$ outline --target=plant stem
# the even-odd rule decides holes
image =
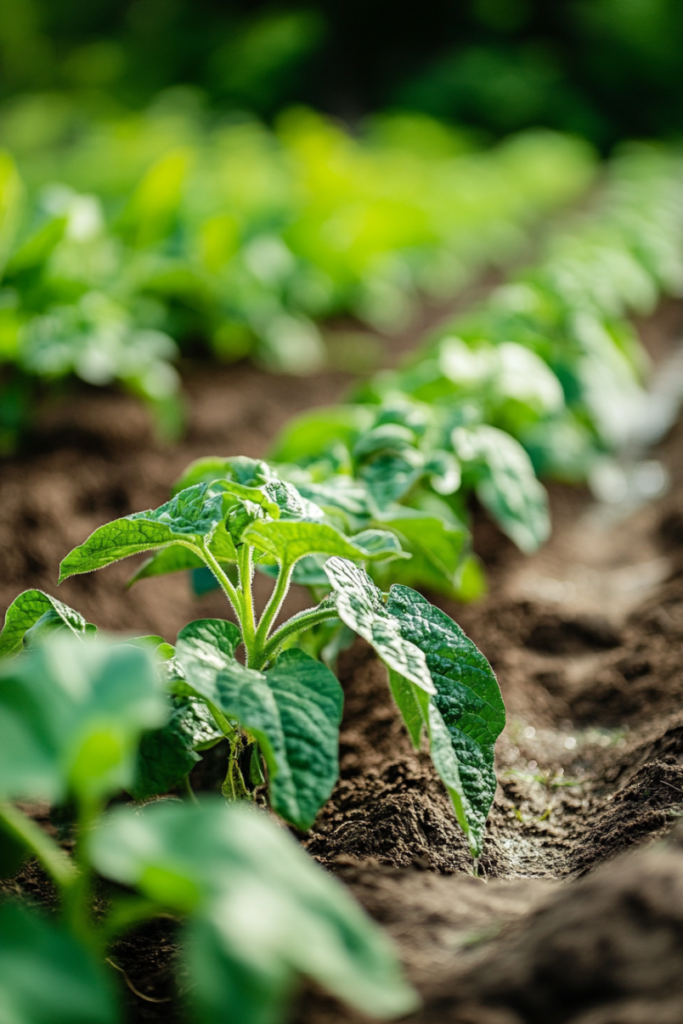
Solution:
[[[232,583],[218,562],[210,551],[207,545],[203,544],[201,549],[202,555],[216,577],[219,583],[230,603],[241,625],[243,609],[242,595]]]
[[[299,633],[329,619],[338,617],[334,607],[324,608],[319,606],[299,613],[283,624],[270,638],[264,648],[261,657],[261,664],[254,667],[261,667],[274,658],[285,641]]]
[[[184,788],[190,800],[194,805],[198,805],[199,802],[195,794],[188,773],[185,777],[184,782]]]
[[[255,635],[256,631],[253,602],[252,585],[253,570],[252,547],[245,543],[238,549],[238,565],[242,605],[242,629],[243,641],[246,653],[246,666],[251,668],[251,660],[256,646]]]
[[[268,602],[260,620],[255,639],[257,656],[266,647],[269,631],[281,608],[290,586],[294,566],[282,564],[274,587]]]
[[[99,800],[83,798],[78,802],[78,833],[74,856],[79,872],[74,883],[67,892],[64,909],[71,928],[84,940],[89,943],[95,941],[94,932],[91,915],[92,911],[91,889],[92,883],[92,869],[87,852],[89,833],[97,821],[102,810],[102,805]]]
[[[230,802],[251,799],[251,795],[245,783],[239,764],[239,757],[243,749],[242,737],[238,737],[235,741],[230,741],[230,751],[226,776],[221,789],[222,795]]]
[[[78,875],[77,867],[65,852],[32,820],[11,804],[3,802],[0,805],[0,819],[3,823],[5,831],[27,846],[40,862],[62,893],[75,883]]]

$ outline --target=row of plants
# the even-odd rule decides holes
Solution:
[[[171,435],[180,429],[179,379],[173,363],[179,354],[205,351],[224,361],[251,355],[279,372],[308,372],[322,365],[329,354],[318,321],[349,311],[384,331],[406,324],[420,295],[451,296],[486,264],[506,262],[519,251],[530,223],[581,194],[594,174],[594,158],[583,142],[547,132],[525,133],[486,151],[476,150],[462,134],[426,117],[399,115],[376,118],[360,139],[310,110],[295,110],[282,115],[273,131],[248,117],[212,121],[182,89],[162,96],[147,112],[89,119],[63,97],[22,97],[0,113],[6,152],[0,160],[0,267],[0,361],[3,366],[1,444],[8,450],[29,413],[36,388],[75,375],[93,385],[121,384],[150,403],[162,428]]]
[[[570,224],[550,235],[543,258],[496,289],[484,302],[440,326],[399,370],[380,372],[359,388],[352,403],[308,412],[288,424],[270,452],[282,475],[334,517],[345,532],[374,527],[392,531],[411,558],[376,567],[372,575],[381,586],[396,581],[468,600],[480,594],[485,583],[472,552],[468,525],[472,493],[519,548],[530,554],[549,537],[550,525],[546,493],[538,476],[576,483],[586,479],[645,428],[644,379],[650,361],[628,316],[651,313],[663,295],[683,295],[683,162],[677,153],[639,145],[614,158],[595,202]]]
[[[222,1016],[252,1024],[281,1021],[302,974],[372,1015],[407,1013],[416,1003],[384,938],[345,895],[256,804],[266,799],[273,813],[298,831],[308,830],[336,784],[343,694],[330,666],[355,634],[367,639],[387,667],[389,686],[415,748],[427,747],[477,862],[495,789],[494,745],[506,718],[498,686],[488,662],[451,619],[407,583],[471,598],[482,587],[466,526],[468,495],[473,491],[523,550],[531,550],[548,536],[547,508],[534,468],[575,480],[624,440],[638,416],[644,358],[624,315],[650,310],[661,294],[682,289],[680,160],[664,152],[640,148],[617,160],[595,209],[571,232],[552,238],[546,257],[471,313],[436,333],[406,367],[364,385],[357,403],[312,414],[290,425],[277,445],[275,465],[241,457],[202,459],[188,467],[167,504],[104,524],[63,560],[59,580],[149,551],[131,582],[180,570],[210,573],[227,598],[230,618],[191,621],[171,646],[166,637],[104,638],[74,610],[39,590],[24,592],[9,607],[0,639],[0,867],[11,877],[26,857],[36,856],[54,883],[59,912],[50,919],[37,910],[6,903],[0,910],[0,993],[19,1023],[117,1020],[116,1001],[102,961],[123,933],[160,913],[177,920],[184,952],[183,988],[190,1013],[202,1022]],[[194,796],[188,779],[202,752],[222,741],[227,753],[223,799]],[[72,859],[15,802],[48,800],[76,842]],[[310,587],[312,607],[282,623],[282,605],[293,581]],[[253,581],[256,570],[274,578],[272,594],[259,618],[254,612]],[[120,807],[122,790],[138,804]]]

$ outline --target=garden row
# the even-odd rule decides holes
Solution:
[[[180,430],[179,379],[173,364],[179,354],[204,352],[224,361],[252,355],[276,371],[307,372],[325,363],[327,346],[317,322],[348,311],[383,331],[405,325],[421,295],[451,296],[485,266],[504,263],[520,252],[528,225],[583,193],[594,173],[594,159],[584,143],[547,132],[523,134],[482,152],[453,130],[418,115],[377,118],[359,140],[310,110],[285,113],[273,131],[250,119],[211,123],[182,95],[163,97],[145,113],[88,121],[64,100],[27,97],[0,113],[6,152],[0,164],[0,261],[3,273],[0,295],[0,360],[3,364],[1,442],[7,452],[26,422],[35,393],[74,375],[96,386],[118,382],[146,400],[155,409],[160,427],[171,434]]]
[[[0,909],[0,991],[18,1023],[115,1021],[117,1006],[100,960],[123,933],[160,913],[182,921],[189,1006],[198,1020],[231,1019],[259,1024],[281,1020],[301,974],[368,1013],[387,1016],[408,1012],[415,1003],[384,937],[275,824],[237,801],[268,802],[276,815],[301,831],[309,828],[337,782],[342,691],[330,667],[354,633],[366,638],[388,668],[390,688],[415,748],[426,740],[476,860],[495,789],[494,744],[504,724],[504,707],[489,663],[453,621],[407,583],[472,597],[482,586],[465,527],[471,490],[524,550],[531,550],[548,536],[546,497],[533,469],[576,480],[621,443],[637,420],[644,358],[624,316],[682,288],[680,161],[647,148],[624,155],[613,167],[596,205],[573,231],[552,239],[545,259],[428,342],[407,367],[369,382],[355,404],[315,413],[291,425],[277,444],[274,465],[241,457],[202,459],[190,466],[167,504],[104,524],[63,560],[61,580],[142,552],[152,553],[133,579],[186,569],[212,572],[236,620],[204,619],[187,624],[172,647],[164,637],[96,638],[96,627],[54,598],[35,590],[20,595],[9,608],[0,640],[0,817],[3,874],[11,877],[27,857],[36,857],[55,885],[60,910],[55,921],[11,904]],[[229,751],[223,797],[177,799],[202,752],[226,739]],[[49,800],[75,849],[73,859],[15,801]],[[312,607],[281,623],[279,613],[292,580],[310,586]],[[257,619],[252,588],[255,569],[275,577],[271,598]],[[107,808],[122,789],[144,806]]]

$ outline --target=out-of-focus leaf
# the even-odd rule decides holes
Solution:
[[[2,1020],[8,1024],[116,1024],[120,1019],[112,986],[103,967],[92,954],[65,929],[44,917],[39,911],[5,903],[0,909],[0,1001]]]
[[[252,1024],[282,1024],[298,977],[305,976],[363,1012],[384,1018],[407,1013],[416,1008],[417,998],[402,978],[395,955],[380,929],[369,920],[335,879],[316,866],[288,835],[255,810],[210,799],[197,806],[156,803],[137,813],[128,808],[117,809],[92,837],[90,847],[96,867],[103,875],[125,885],[139,887],[145,895],[178,912],[192,912],[185,939],[194,984],[189,995],[199,1020],[208,1024],[229,1010],[234,1019]]]
[[[0,796],[10,799],[45,798],[59,803],[70,791],[85,798],[102,797],[132,784],[138,740],[144,731],[162,726],[170,712],[152,656],[144,650],[127,645],[111,645],[92,639],[82,643],[73,636],[55,635],[35,649],[0,666]]]

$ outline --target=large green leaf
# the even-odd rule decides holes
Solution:
[[[185,683],[228,719],[238,723],[258,740],[269,770],[269,789],[272,807],[285,819],[303,829],[309,829],[318,811],[328,798],[338,777],[338,736],[343,704],[342,691],[335,677],[326,666],[296,649],[284,652],[271,670],[260,672],[246,668],[235,660],[228,644],[212,646],[212,624],[221,620],[199,620],[180,632],[176,652]]]
[[[452,433],[452,440],[455,451],[465,470],[474,477],[476,495],[503,530],[524,553],[531,553],[547,540],[550,533],[550,522],[546,491],[536,478],[531,460],[520,444],[508,434],[491,426],[482,425],[472,428],[458,427]]]
[[[387,551],[392,553],[396,550],[389,544],[382,547],[378,544],[378,538],[374,535],[368,538],[368,547],[361,546],[357,538],[351,539],[347,538],[333,527],[323,523],[301,522],[277,520],[272,522],[264,522],[258,521],[251,524],[243,534],[244,541],[287,566],[292,566],[300,559],[311,554],[334,555],[355,560],[370,560],[387,557]]]
[[[416,1008],[416,997],[401,976],[396,956],[383,932],[358,908],[345,889],[332,877],[320,869],[287,834],[254,809],[207,798],[200,806],[158,803],[136,812],[128,808],[117,809],[89,843],[97,871],[118,883],[139,888],[147,896],[178,912],[192,911],[185,937],[193,986],[188,993],[200,1024],[226,1019],[244,1024],[281,1024],[287,1016],[288,1005],[299,977],[304,975],[363,1012],[382,1017],[402,1015]]]
[[[47,615],[53,619],[50,625],[55,628],[63,628],[78,636],[82,636],[94,630],[79,613],[60,601],[39,590],[29,590],[20,594],[7,609],[4,626],[0,634],[0,656],[15,653],[22,649],[25,634]]]
[[[264,674],[277,706],[286,760],[279,763],[270,783],[272,807],[283,817],[305,830],[310,828],[320,808],[328,800],[339,774],[338,755],[339,733],[343,708],[343,692],[336,678],[327,666],[298,649],[284,651],[272,668]]]
[[[89,572],[134,554],[179,543],[194,548],[210,542],[216,529],[224,517],[222,494],[208,494],[209,484],[200,484],[183,490],[171,500],[157,509],[136,513],[108,523],[99,528],[82,544],[70,552],[60,565],[60,582],[72,575]]]
[[[44,798],[60,802],[70,791],[86,797],[101,797],[132,784],[138,740],[144,731],[162,726],[168,715],[168,705],[151,653],[129,645],[110,645],[93,639],[82,643],[74,637],[56,635],[37,648],[0,666],[0,797],[14,799]]]
[[[383,603],[382,594],[364,570],[341,558],[333,557],[327,561],[324,568],[334,592],[335,605],[342,621],[370,643],[390,669],[410,680],[430,694],[435,690],[423,652],[403,637],[399,622]]]
[[[92,954],[62,927],[45,918],[42,913],[12,904],[0,906],[0,1021],[4,1024],[115,1024],[120,1018],[111,985],[102,966]]]
[[[487,660],[454,621],[415,591],[403,586],[392,586],[386,607],[399,623],[402,636],[423,652],[437,692],[431,698],[427,715],[421,695],[409,695],[409,681],[394,682],[392,688],[414,742],[420,733],[418,716],[422,715],[429,734],[432,759],[451,796],[458,819],[469,840],[474,857],[480,853],[486,819],[495,794],[494,745],[505,724],[505,709],[496,678]]]

